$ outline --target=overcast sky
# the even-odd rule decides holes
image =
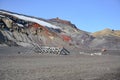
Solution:
[[[14,12],[28,15],[43,18],[48,19],[58,17],[62,19],[68,20],[70,21],[78,27],[79,29],[84,30],[89,32],[93,32],[101,30],[107,28],[116,29],[120,30],[120,0],[0,0],[0,9],[2,9]]]

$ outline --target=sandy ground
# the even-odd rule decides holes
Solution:
[[[3,54],[1,50],[0,55],[0,80],[120,80],[120,56],[118,55],[100,55],[102,56],[94,55],[96,56],[84,55],[77,54],[71,55],[50,55],[32,54],[18,54],[16,53],[17,51],[13,54],[9,53]]]

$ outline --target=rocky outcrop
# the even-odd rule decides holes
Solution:
[[[118,30],[104,29],[106,30],[96,32],[91,34],[91,33],[84,31],[80,30],[73,24],[69,21],[60,19],[61,18],[45,19],[38,18],[32,17],[10,12],[1,10],[0,13],[0,44],[4,44],[10,46],[18,46],[29,47],[37,45],[42,46],[63,47],[73,50],[74,49],[79,49],[77,50],[84,49],[112,49],[117,50],[115,49],[120,49],[120,31]]]
[[[49,23],[50,22],[55,25],[58,26],[60,26],[61,27],[63,32],[60,33],[64,35],[69,35],[67,36],[71,37],[67,39],[69,40],[71,38],[70,46],[71,45],[72,45],[76,48],[84,49],[88,49],[91,47],[87,45],[91,44],[89,43],[95,38],[89,34],[91,33],[89,33],[85,31],[80,30],[73,24],[69,21],[63,20],[59,18],[52,18],[54,19],[49,19]]]
[[[45,27],[33,22],[31,22],[19,19],[13,16],[6,14],[1,13],[0,16],[1,14],[0,19],[0,42],[2,43],[6,43],[6,44],[11,46],[15,45],[26,46],[31,46],[33,44],[46,45],[45,42],[47,42],[51,39],[48,37],[52,36],[56,36],[46,28]]]

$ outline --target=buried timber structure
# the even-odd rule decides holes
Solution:
[[[63,55],[67,55],[71,53],[66,49],[63,47],[49,47],[43,46],[41,47],[35,47],[34,50],[36,53],[45,54],[54,54]]]
[[[30,49],[26,49],[28,50],[24,52],[27,53],[31,53],[32,51],[32,53],[45,54],[50,54],[63,55],[67,55],[71,53],[66,49],[63,47],[55,47],[41,46],[35,46]]]

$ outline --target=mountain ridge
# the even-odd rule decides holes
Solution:
[[[79,29],[73,24],[69,21],[60,19],[61,18],[46,19],[33,17],[20,14],[3,10],[0,10],[0,43],[2,44],[6,44],[9,46],[19,46],[28,47],[36,45],[43,46],[62,46],[71,49],[75,49],[77,48],[78,50],[83,49],[100,49],[104,48],[109,49],[120,49],[120,45],[119,47],[120,41],[120,31],[118,30],[104,29],[106,30],[96,32],[94,33],[90,33]],[[113,45],[114,47],[111,46]]]

